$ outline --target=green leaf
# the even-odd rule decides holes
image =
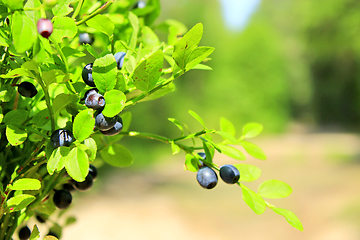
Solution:
[[[67,147],[63,146],[60,147],[55,149],[52,153],[47,163],[47,169],[49,174],[52,175],[56,170],[56,172],[60,172],[65,166],[66,159],[70,151],[71,150]]]
[[[262,125],[258,123],[247,123],[243,128],[243,137],[247,138],[251,138],[255,137],[261,133],[263,129],[263,125]]]
[[[16,146],[21,144],[26,140],[28,135],[27,132],[14,126],[14,125],[9,124],[6,128],[6,136],[9,142],[12,146]]]
[[[2,0],[2,2],[8,6],[11,10],[18,10],[23,8],[23,4],[24,0]]]
[[[234,125],[227,119],[223,117],[221,117],[220,120],[220,127],[221,131],[226,132],[230,134],[235,137],[236,131]]]
[[[26,69],[22,68],[17,68],[12,70],[6,74],[4,74],[0,75],[0,77],[5,78],[15,78],[23,76],[30,76],[29,72]],[[13,89],[15,87],[13,87],[10,85]],[[6,86],[5,84],[4,86]]]
[[[213,47],[209,47],[203,46],[202,47],[198,47],[193,50],[190,55],[188,61],[187,59],[186,70],[184,71],[188,71],[192,69],[200,63],[212,53],[215,49]]]
[[[260,177],[261,173],[261,169],[253,165],[247,164],[234,164],[235,167],[239,170],[240,174],[240,181],[245,182],[250,182],[254,181]]]
[[[51,69],[53,70],[45,71],[43,73],[43,79],[47,86],[48,86],[53,83],[63,83],[69,80],[70,80],[70,78],[69,74],[65,74],[62,70],[58,69]]]
[[[12,20],[12,24],[11,29],[13,40],[14,46],[17,52],[22,53],[30,49],[33,45],[34,44],[37,37],[37,29],[35,25],[31,19],[27,16],[17,11],[13,13]]]
[[[87,44],[83,46],[85,47],[85,49],[93,56],[96,58],[100,58],[99,57],[95,50],[91,45]]]
[[[214,161],[212,160],[214,155],[215,154],[211,154],[215,151],[211,151],[212,146],[208,143],[208,139],[202,138],[201,139],[203,143],[203,147],[206,157],[205,159],[210,162]]]
[[[253,143],[245,141],[240,141],[240,143],[244,148],[248,154],[256,158],[261,160],[265,160],[267,159],[265,154],[260,147],[259,147]]]
[[[220,144],[216,145],[221,149],[221,152],[230,157],[234,159],[241,160],[246,160],[246,156],[239,150],[233,147],[226,145]]]
[[[114,23],[106,16],[105,15],[101,15],[99,14],[92,18],[87,21],[86,23],[88,26],[93,28],[100,32],[104,33],[105,34],[110,38],[113,34],[115,27]]]
[[[130,11],[128,17],[131,25],[133,29],[133,31],[131,35],[129,46],[130,49],[135,49],[136,47],[137,40],[137,36],[139,31],[139,20],[137,16],[131,12]]]
[[[65,165],[66,170],[70,176],[71,177],[76,181],[80,182],[84,181],[88,173],[89,163],[87,154],[81,148],[77,147],[76,147],[72,149],[68,155],[66,160]]]
[[[76,24],[72,18],[66,17],[54,17],[53,20],[53,32],[50,37],[50,39],[60,44],[63,40],[62,39],[66,37],[70,39],[74,38],[77,33],[77,28]]]
[[[31,121],[33,123],[38,127],[43,127],[50,119],[50,114],[47,108],[36,113],[33,117]]]
[[[62,52],[64,53],[65,57],[69,57],[70,56],[78,58],[81,57],[86,56],[86,54],[80,51],[70,47],[66,46],[62,48]]]
[[[262,197],[257,194],[256,193],[245,186],[241,184],[242,192],[242,197],[245,202],[256,214],[263,214],[266,208],[266,204]]]
[[[223,137],[225,140],[229,140],[231,142],[229,143],[236,144],[237,142],[237,141],[234,136],[229,133],[221,131],[216,131],[216,133]]]
[[[0,35],[0,46],[9,47],[9,41],[10,40],[6,39]]]
[[[263,197],[273,199],[282,198],[286,197],[290,195],[292,191],[292,188],[287,184],[281,181],[277,180],[267,180],[260,185],[258,190],[258,194]]]
[[[190,171],[193,172],[197,172],[199,169],[198,160],[195,158],[190,154],[186,154],[185,167],[185,169]]]
[[[152,48],[157,46],[161,44],[160,43],[158,36],[154,33],[152,29],[146,26],[144,26],[141,30],[142,38],[142,42],[145,48],[146,47]]]
[[[16,91],[10,84],[3,84],[5,85],[1,86],[0,91],[0,101],[5,102],[9,102],[14,95]]]
[[[34,224],[33,229],[31,232],[31,235],[29,239],[30,240],[36,240],[40,239],[40,233],[38,228],[36,224],[35,226]]]
[[[111,90],[115,87],[116,83],[117,71],[117,66],[116,61],[113,54],[108,54],[95,60],[94,64],[93,65],[92,75],[94,80],[94,82],[99,91],[104,93]]]
[[[21,125],[26,120],[28,116],[28,112],[26,110],[20,109],[16,109],[18,110],[12,110],[5,115],[4,119],[4,123],[8,125],[9,124]]]
[[[91,109],[87,109],[78,113],[75,118],[73,125],[73,134],[76,139],[80,142],[84,141],[84,140],[90,136],[93,131],[93,129],[95,125],[95,119],[93,115],[93,110]]]
[[[100,153],[103,160],[107,163],[113,166],[118,167],[125,167],[130,166],[133,162],[133,158],[130,151],[128,149],[121,145],[117,144],[113,144],[113,145],[107,147],[103,149]]]
[[[10,212],[19,211],[26,207],[32,202],[36,199],[34,196],[27,194],[20,194],[18,195],[13,197],[8,200],[7,201],[7,206],[10,210]]]
[[[177,120],[173,118],[168,118],[169,121],[175,124],[175,127],[176,125],[181,132],[183,136],[184,134],[184,130],[180,122]]]
[[[40,11],[24,11],[27,16],[32,20],[35,25],[36,25],[38,20],[41,18],[41,14]],[[41,6],[41,2],[38,0],[27,0],[26,4],[25,4],[24,8],[37,8]]]
[[[66,219],[65,226],[66,226],[70,225],[76,222],[76,218],[72,216],[70,216]]]
[[[74,94],[68,94],[62,93],[58,95],[57,95],[54,100],[53,103],[53,110],[54,114],[56,114],[60,112],[63,109],[69,104],[73,102],[79,101],[78,100],[78,96]]]
[[[139,101],[140,102],[148,101],[157,99],[169,93],[174,91],[175,89],[175,85],[174,83],[170,83],[157,90],[149,95],[146,96],[146,97]]]
[[[179,146],[172,141],[171,143],[172,153],[174,155],[180,152],[180,150],[181,150]]]
[[[126,97],[124,93],[118,90],[113,89],[105,93],[104,98],[106,99],[106,103],[104,108],[102,112],[104,116],[109,117],[114,117],[114,116],[119,114],[123,109],[125,105],[126,99]]]
[[[189,110],[188,113],[192,116],[205,128],[206,128],[205,124],[203,120],[198,114],[193,111]]]
[[[41,187],[41,183],[38,179],[24,178],[23,178],[16,181],[11,185],[8,187],[12,190],[39,190]]]
[[[54,16],[62,17],[67,15],[73,11],[73,8],[69,7],[70,3],[75,1],[73,0],[58,0],[56,5],[52,8],[52,12]]]
[[[38,212],[42,214],[49,215],[53,214],[56,210],[56,208],[53,204],[48,202],[45,202],[40,205],[37,205],[34,209]]]
[[[161,75],[161,73],[163,65],[163,54],[162,50],[158,50],[139,64],[134,71],[134,73],[132,77],[133,82],[137,89],[147,92],[148,92],[154,88]]]
[[[297,216],[292,212],[289,210],[275,207],[271,207],[272,210],[276,213],[281,215],[285,217],[288,223],[297,229],[301,231],[303,231],[303,226],[301,222]]]
[[[88,157],[90,163],[94,161],[96,157],[97,151],[97,146],[95,140],[91,138],[86,138],[88,139],[85,139],[83,144],[88,148],[84,151],[87,153]]]
[[[189,57],[194,50],[195,49],[196,49],[202,37],[203,31],[203,25],[200,23],[198,23],[175,44],[174,47],[173,57],[179,68],[185,71],[185,68],[188,62]]]

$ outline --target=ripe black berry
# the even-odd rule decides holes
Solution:
[[[100,130],[100,132],[104,135],[108,136],[112,136],[117,134],[122,130],[123,126],[122,118],[120,117],[118,117],[118,119],[114,126],[110,129],[105,131]]]
[[[72,184],[68,183],[66,183],[62,185],[62,189],[66,190],[70,192],[75,190],[75,189]]]
[[[215,187],[217,185],[218,179],[217,175],[214,170],[206,166],[202,168],[197,172],[197,180],[200,185],[201,186],[206,189],[211,189]]]
[[[85,66],[82,71],[82,77],[84,82],[88,85],[92,87],[95,87],[95,83],[94,83],[92,75],[92,71],[93,63],[90,63],[86,65]]]
[[[231,184],[233,184],[239,181],[240,177],[240,175],[239,171],[235,166],[231,165],[227,164],[229,165],[225,165],[220,168],[220,176],[222,180],[226,183]]]
[[[18,86],[18,90],[19,94],[25,97],[31,98],[35,96],[37,94],[37,90],[35,86],[32,83],[28,82],[21,82]]]
[[[75,188],[76,189],[80,191],[84,191],[88,190],[92,187],[93,183],[93,179],[90,173],[86,176],[86,177],[84,181],[82,182],[73,181],[75,182],[73,183]]]
[[[74,141],[74,137],[71,131],[70,131],[66,129],[60,129],[56,130],[52,133],[51,138],[52,146],[55,148],[63,146],[70,146],[73,141]]]
[[[19,231],[18,236],[19,234],[19,239],[21,240],[25,240],[29,239],[31,235],[31,230],[27,227],[29,226],[26,226],[22,227]]]
[[[82,44],[87,44],[91,45],[94,41],[94,37],[93,34],[86,33],[83,33],[79,34],[79,43]]]
[[[111,129],[117,122],[118,117],[117,116],[109,118],[110,117],[105,117],[101,112],[97,112],[95,118],[95,124],[96,128],[102,131],[105,131]]]
[[[44,216],[40,215],[36,215],[36,219],[37,219],[39,223],[45,223],[46,222],[46,218]]]
[[[135,9],[138,8],[140,9],[145,8],[146,4],[144,1],[138,1],[133,8]]]
[[[117,68],[120,69],[123,67],[124,59],[124,58],[126,54],[125,52],[117,52],[114,56],[117,64]]]
[[[70,192],[66,190],[59,190],[57,191],[56,191],[53,197],[53,201],[56,207],[60,209],[65,209],[70,206],[70,205],[72,201],[72,196]]]
[[[85,94],[85,105],[90,108],[97,109],[99,109],[105,106],[105,98],[100,94],[99,94],[97,89],[96,88],[88,90]]]
[[[90,164],[89,167],[89,174],[92,176],[93,180],[96,180],[97,176],[97,169],[94,165]]]
[[[53,31],[53,25],[50,19],[40,18],[37,23],[37,28],[38,32],[45,38],[49,38]]]

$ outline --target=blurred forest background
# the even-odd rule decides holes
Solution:
[[[258,8],[248,20],[248,24],[242,29],[233,29],[226,26],[221,0],[184,0],[175,2],[163,0],[161,17],[157,23],[170,18],[184,23],[189,29],[197,23],[202,22],[204,26],[204,35],[200,45],[213,46],[215,50],[207,64],[212,67],[213,71],[192,70],[175,82],[177,90],[158,100],[139,104],[132,109],[133,119],[131,130],[153,132],[168,136],[177,136],[178,131],[166,118],[171,117],[189,125],[193,131],[199,130],[199,126],[188,113],[189,109],[198,113],[210,128],[218,128],[220,116],[224,116],[233,122],[239,131],[245,123],[252,121],[263,123],[265,133],[279,133],[287,131],[290,123],[296,122],[320,130],[358,131],[360,124],[360,45],[359,37],[360,2],[355,0],[303,0],[299,1],[291,0],[261,1]],[[135,141],[143,146],[153,146],[154,152],[146,154],[146,162],[160,154],[155,149],[163,150],[161,143],[129,139],[127,145],[131,148]],[[134,157],[143,159],[143,154]]]

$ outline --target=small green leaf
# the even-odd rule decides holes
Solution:
[[[292,191],[292,188],[287,184],[281,181],[277,180],[267,180],[260,185],[258,190],[258,194],[263,197],[273,199],[282,198],[286,197],[290,195]]]
[[[205,128],[206,128],[205,124],[203,120],[198,114],[193,111],[189,110],[188,113],[192,116]]]
[[[14,45],[17,52],[22,53],[30,49],[33,45],[34,44],[37,37],[37,29],[35,25],[31,19],[27,16],[25,14],[21,13],[17,10],[12,16],[12,24],[11,29],[13,40]]]
[[[117,71],[117,66],[116,61],[113,54],[108,54],[95,60],[93,67],[92,74],[94,81],[95,84],[99,91],[104,93],[111,90],[115,87],[116,83]]]
[[[41,18],[41,14],[40,11],[24,11],[27,16],[32,20],[34,24],[37,24],[37,21]],[[26,4],[25,4],[24,8],[37,8],[41,6],[41,4],[39,0],[27,0]]]
[[[245,182],[250,182],[254,181],[260,177],[261,173],[261,169],[253,165],[247,164],[234,164],[235,167],[239,170],[240,174],[240,181]]]
[[[126,97],[124,93],[118,90],[113,89],[105,93],[104,97],[106,100],[105,108],[104,108],[102,112],[104,116],[109,117],[114,117],[114,116],[119,114],[123,109],[125,105],[126,99]]]
[[[256,158],[261,160],[265,160],[267,159],[265,154],[260,147],[259,147],[253,143],[245,141],[240,141],[240,143],[249,155],[250,155]]]
[[[66,46],[62,48],[62,52],[64,53],[65,57],[69,57],[70,56],[78,58],[81,57],[86,56],[86,54],[76,49]]]
[[[104,15],[100,15],[100,14],[92,18],[87,21],[86,23],[88,26],[93,28],[100,32],[104,33],[105,34],[110,38],[113,34],[115,27],[114,23],[108,17]]]
[[[34,196],[27,194],[20,194],[18,195],[13,197],[8,200],[7,201],[7,206],[10,210],[10,212],[19,211],[26,207],[32,202],[36,199]]]
[[[214,152],[210,150],[212,147],[208,142],[208,140],[203,138],[201,138],[201,139],[203,143],[203,148],[206,156],[206,160],[209,162],[213,162],[212,161],[214,155],[212,153]]]
[[[68,94],[62,93],[58,95],[57,95],[54,100],[53,103],[53,110],[54,114],[56,114],[60,112],[63,109],[69,104],[73,102],[79,101],[78,100],[78,96],[74,94]]]
[[[10,40],[6,39],[0,35],[0,46],[7,47],[9,47],[9,41]]]
[[[77,147],[76,147],[72,149],[68,155],[65,163],[65,167],[69,175],[76,181],[80,182],[84,181],[86,176],[87,176],[89,167],[89,163],[87,154],[81,148]]]
[[[197,172],[199,169],[198,160],[195,158],[190,154],[186,154],[185,167],[185,169],[190,171],[193,172]]]
[[[11,185],[8,187],[12,190],[39,190],[41,187],[41,183],[38,179],[24,178],[23,178],[16,181]]]
[[[9,124],[6,128],[6,136],[9,142],[12,146],[16,146],[21,144],[26,140],[28,135],[27,132],[14,126],[14,125]]]
[[[95,50],[91,45],[87,44],[83,46],[85,47],[85,49],[93,56],[96,58],[100,58],[99,57]]]
[[[125,167],[130,166],[133,162],[133,158],[130,151],[126,148],[123,146],[119,144],[114,144],[112,145],[107,147],[103,149],[100,153],[103,160],[107,163],[113,166],[118,167]]]
[[[69,80],[70,80],[70,78],[69,74],[65,74],[62,70],[58,69],[51,69],[53,70],[45,71],[43,73],[43,79],[47,86],[48,86],[52,83],[63,83]]]
[[[176,125],[181,132],[183,136],[184,134],[184,130],[180,122],[177,120],[173,118],[168,118],[169,121],[175,124],[175,127]]]
[[[76,222],[76,218],[74,216],[70,216],[66,219],[65,226],[66,226],[70,225]]]
[[[28,112],[26,110],[20,109],[16,109],[18,110],[12,110],[5,115],[4,119],[4,123],[8,125],[9,124],[21,125],[26,120],[28,116]]]
[[[23,8],[23,4],[24,0],[2,0],[2,2],[8,6],[11,10],[18,10]]]
[[[86,138],[88,139],[85,139],[83,144],[87,147],[87,150],[84,151],[88,154],[89,161],[90,163],[94,161],[96,157],[97,151],[97,146],[95,140],[91,138]]]
[[[52,153],[47,163],[47,169],[49,174],[52,175],[56,170],[56,172],[60,172],[65,166],[66,159],[70,151],[71,150],[67,147],[63,146],[60,147],[55,149]]]
[[[52,214],[56,211],[56,207],[51,203],[45,202],[40,205],[37,205],[34,209],[38,212],[42,214],[50,216]]]
[[[146,96],[146,97],[139,101],[140,102],[148,101],[157,99],[164,96],[165,95],[169,93],[174,91],[175,89],[175,84],[173,83],[171,83],[164,86],[162,88],[158,89],[154,92],[149,95]]]
[[[66,37],[70,39],[74,38],[77,33],[77,28],[76,24],[72,18],[66,17],[54,17],[53,20],[53,32],[50,37],[50,39],[58,43],[61,43],[65,37]]]
[[[184,71],[188,71],[192,69],[200,63],[212,53],[215,49],[213,47],[209,47],[203,46],[202,47],[198,47],[193,50],[190,55],[188,61],[187,59],[186,70]]]
[[[216,133],[223,137],[225,140],[229,140],[231,142],[229,143],[236,144],[237,142],[237,141],[234,136],[229,133],[221,131],[216,131]]]
[[[43,127],[50,119],[50,114],[48,109],[46,108],[36,113],[33,117],[31,121],[33,123],[38,127]]]
[[[216,145],[221,149],[221,152],[230,157],[234,159],[241,160],[246,160],[246,156],[239,150],[233,147],[226,145],[220,144]]]
[[[147,47],[152,48],[157,46],[161,44],[160,43],[158,36],[154,33],[152,29],[146,26],[144,26],[141,30],[142,39],[144,47]]]
[[[198,23],[175,44],[174,47],[173,57],[179,68],[185,71],[185,68],[188,62],[189,57],[192,52],[196,49],[202,37],[203,31],[203,25],[200,23]]]
[[[137,16],[131,12],[130,11],[128,17],[131,25],[133,29],[133,31],[130,39],[129,48],[131,49],[135,49],[136,47],[137,40],[137,36],[139,31],[139,20]]]
[[[89,137],[92,132],[95,125],[95,119],[93,115],[93,110],[91,109],[87,109],[78,113],[75,118],[73,125],[73,133],[75,138],[80,142],[84,141],[85,139]]]
[[[154,88],[159,79],[160,78],[163,65],[163,54],[162,50],[158,50],[139,64],[134,71],[134,73],[132,77],[134,84],[138,89],[143,91],[148,92]]]
[[[40,233],[38,228],[36,224],[35,226],[34,224],[33,229],[31,232],[31,235],[29,239],[30,240],[36,240],[40,239]]]
[[[263,129],[263,125],[262,125],[258,123],[247,123],[243,128],[243,137],[247,138],[251,138],[255,137],[261,133]]]
[[[226,132],[230,134],[235,137],[236,131],[234,125],[227,119],[223,117],[221,117],[220,120],[220,127],[221,131]]]
[[[297,216],[292,212],[289,210],[275,207],[271,207],[272,210],[276,213],[281,215],[285,217],[288,223],[297,229],[301,231],[303,231],[303,226],[301,222]]]
[[[5,85],[1,86],[0,91],[0,101],[5,102],[9,102],[14,95],[16,91],[15,91],[14,87],[13,87],[9,84],[3,84]]]
[[[266,208],[266,204],[262,197],[257,194],[253,191],[248,188],[242,184],[241,183],[242,193],[242,197],[245,202],[256,214],[263,214]]]
[[[74,0],[58,0],[56,5],[52,8],[52,12],[54,16],[62,17],[67,15],[73,11],[73,8],[69,6],[71,2],[74,2]]]
[[[180,150],[181,150],[179,146],[172,141],[171,143],[172,151],[173,156],[174,155],[180,152]]]

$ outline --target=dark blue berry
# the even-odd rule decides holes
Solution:
[[[56,191],[53,197],[53,201],[56,207],[60,209],[65,209],[69,207],[72,201],[72,196],[70,192],[66,190],[63,189],[61,190]]]
[[[114,56],[117,64],[117,68],[120,69],[123,67],[124,59],[124,58],[126,54],[125,52],[117,52]]]
[[[96,180],[97,176],[97,169],[94,165],[90,164],[89,167],[89,174],[92,176],[93,180]]]
[[[217,185],[218,179],[217,175],[214,170],[206,166],[202,168],[197,172],[197,180],[200,185],[201,186],[206,189],[211,189],[215,187]]]
[[[70,131],[66,129],[59,129],[57,130],[56,130],[52,133],[51,138],[52,145],[55,149],[56,148],[63,146],[70,146],[73,141],[74,141],[74,137],[71,131]]]
[[[37,219],[39,223],[45,223],[46,222],[46,218],[44,216],[40,215],[36,215],[36,219]]]
[[[93,183],[93,179],[90,173],[86,176],[85,181],[81,182],[74,181],[73,184],[75,188],[76,189],[80,191],[84,191],[88,190],[92,187]]]
[[[18,90],[19,94],[25,97],[31,98],[35,96],[37,94],[37,90],[36,88],[32,83],[28,82],[23,82],[18,85]]]
[[[140,9],[145,8],[146,7],[146,3],[143,1],[139,1],[134,5],[133,9],[139,8]]]
[[[103,95],[99,94],[97,89],[96,88],[88,90],[85,94],[85,105],[88,107],[96,110],[101,108],[105,106],[105,97],[104,99]]]
[[[91,45],[94,41],[94,37],[93,34],[87,33],[83,33],[79,34],[79,43],[82,44],[87,44]]]
[[[231,165],[227,164],[229,165],[225,165],[220,168],[220,176],[222,180],[226,183],[231,184],[237,183],[238,182],[240,178],[240,174],[238,169],[235,166]]]
[[[105,131],[100,130],[100,132],[104,135],[108,136],[112,136],[117,134],[122,131],[123,126],[123,122],[121,117],[118,117],[118,119],[114,126],[110,129]]]
[[[88,85],[92,87],[95,87],[95,84],[93,79],[92,74],[93,63],[88,63],[90,64],[85,65],[82,71],[82,77],[84,82]]]
[[[117,122],[118,117],[117,116],[113,117],[105,117],[101,112],[97,112],[95,118],[95,124],[96,128],[102,131],[106,131],[114,127],[114,126]]]
[[[19,231],[18,236],[19,234],[19,239],[21,240],[25,240],[29,239],[31,235],[31,230],[27,227],[29,226],[26,226],[22,227]]]

